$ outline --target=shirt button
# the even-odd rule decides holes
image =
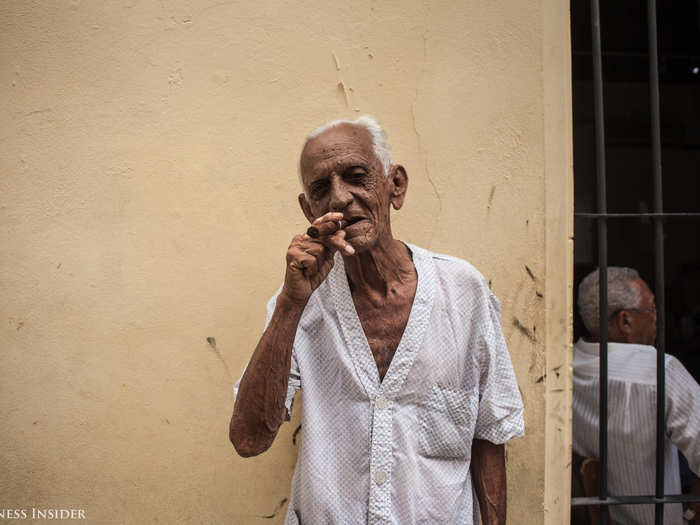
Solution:
[[[376,401],[376,408],[380,410],[381,410],[385,409],[387,405],[387,401],[385,397],[383,396],[379,396]]]
[[[374,479],[377,485],[382,485],[386,480],[386,473],[383,471],[376,471],[374,475]]]

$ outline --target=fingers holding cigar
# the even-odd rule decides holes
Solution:
[[[285,277],[284,291],[286,296],[299,303],[305,303],[314,291],[325,279],[334,265],[334,253],[339,250],[345,255],[353,255],[356,251],[345,239],[346,232],[341,228],[345,226],[342,213],[328,213],[312,222],[312,227],[320,228],[319,237],[315,238],[308,234],[301,234],[294,236],[287,250],[286,259],[287,267]]]
[[[326,245],[342,252],[347,255],[353,255],[355,252],[354,248],[344,239],[345,235],[344,227],[347,226],[347,221],[343,219],[343,214],[336,212],[330,212],[313,221],[312,225],[307,230],[307,235],[313,239],[317,239]]]
[[[348,255],[355,255],[355,250],[353,246],[345,240],[346,232],[341,229],[336,231],[333,235],[328,236],[321,241],[325,243],[324,244],[342,252],[343,254]]]
[[[322,222],[317,225],[312,225],[307,229],[307,233],[310,237],[315,238],[320,238],[328,236],[347,226],[347,221],[341,220],[335,221],[330,221]]]
[[[329,212],[315,219],[312,224],[307,230],[307,235],[313,238],[321,238],[332,234],[347,225],[347,221],[343,221],[343,214],[338,212]]]

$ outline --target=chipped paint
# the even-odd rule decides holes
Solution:
[[[260,516],[264,519],[271,519],[275,518],[282,509],[287,502],[289,500],[285,497],[280,501],[275,509],[271,514],[262,516]]]
[[[341,79],[337,84],[337,86],[340,91],[343,95],[345,103],[345,105],[349,107],[350,103],[349,94],[343,81]]]
[[[521,323],[518,318],[513,317],[513,326],[514,326],[529,339],[533,342],[538,342],[533,332],[528,328]]]
[[[292,441],[293,445],[296,445],[297,444],[298,434],[300,433],[302,426],[303,425],[298,425],[296,429],[294,431],[292,435]]]
[[[487,208],[489,212],[493,203],[493,199],[495,194],[496,187],[494,184],[491,188],[488,199],[487,204]]]
[[[530,268],[529,269],[528,265],[524,265],[526,271],[530,278],[534,281],[536,281],[537,280],[534,274]]]
[[[209,346],[213,351],[216,355],[219,360],[222,364],[228,376],[231,377],[231,374],[227,364],[223,356],[218,349],[216,343],[216,339],[213,337],[207,337],[206,340]]]
[[[341,69],[339,60],[335,52],[332,52],[332,57],[333,57],[336,69],[336,71],[340,71]]]

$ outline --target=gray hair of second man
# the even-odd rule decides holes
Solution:
[[[317,137],[326,131],[341,124],[347,124],[356,126],[367,130],[371,136],[374,152],[382,165],[385,176],[388,176],[392,161],[391,146],[386,131],[372,115],[364,115],[354,120],[340,119],[331,121],[321,125],[314,129],[306,138],[302,150],[309,141]],[[301,168],[299,164],[299,180],[303,189],[303,183],[301,175]]]
[[[608,295],[608,305],[607,310],[608,318],[618,310],[640,308],[642,299],[640,287],[634,282],[640,278],[638,272],[632,268],[622,267],[607,267]],[[579,285],[578,303],[579,313],[587,330],[592,335],[599,335],[600,331],[599,289],[600,285],[600,271],[596,269],[584,278]]]

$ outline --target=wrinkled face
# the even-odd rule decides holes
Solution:
[[[390,178],[384,175],[382,164],[374,152],[371,136],[367,130],[348,124],[341,124],[330,129],[308,142],[302,152],[300,162],[301,174],[306,196],[300,196],[301,200],[306,200],[307,206],[301,205],[310,220],[329,212],[342,212],[349,224],[346,228],[346,240],[359,252],[369,250],[384,236],[391,235],[389,207],[392,201],[392,184]]]
[[[642,300],[638,309],[628,310],[628,312],[631,316],[633,343],[639,344],[654,345],[656,339],[657,323],[657,317],[655,303],[655,297],[647,285],[642,279],[638,279],[636,282],[640,289]]]

